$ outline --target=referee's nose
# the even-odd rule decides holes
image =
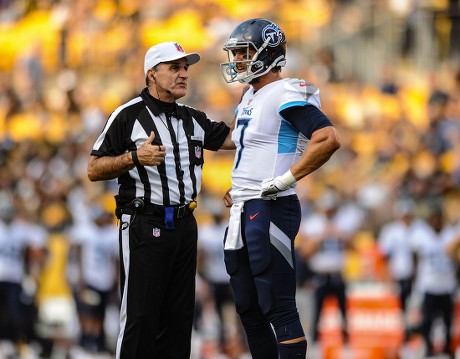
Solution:
[[[187,66],[181,67],[179,71],[179,77],[184,78],[188,78],[189,74],[188,76],[188,64]]]

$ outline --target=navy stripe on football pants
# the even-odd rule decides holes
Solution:
[[[225,259],[234,294],[236,310],[239,314],[246,333],[252,357],[256,359],[278,359],[277,348],[277,340],[270,325],[276,330],[285,326],[292,326],[301,328],[299,315],[295,304],[296,280],[294,254],[294,239],[299,230],[301,215],[300,205],[296,195],[277,198],[275,202],[258,199],[247,201],[244,206],[241,221],[241,227],[244,247],[238,250],[225,250]],[[301,338],[304,334],[302,328],[295,336]]]

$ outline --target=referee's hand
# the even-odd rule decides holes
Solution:
[[[146,141],[137,149],[137,153],[139,162],[144,166],[157,166],[161,164],[164,160],[166,154],[165,147],[161,145],[151,145],[155,137],[155,133],[152,131],[150,135]]]

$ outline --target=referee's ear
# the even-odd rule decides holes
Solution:
[[[153,71],[151,72],[154,73],[154,71],[158,71],[158,65],[156,65],[156,66],[148,70],[146,75],[145,82],[146,86],[148,87],[151,81],[152,82],[154,77],[150,78],[149,73],[149,71]]]

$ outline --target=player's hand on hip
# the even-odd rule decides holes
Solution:
[[[278,193],[288,188],[279,180],[279,177],[272,179],[267,179],[263,180],[262,184],[261,195],[262,199],[267,200],[275,200],[277,196]]]
[[[295,185],[296,180],[289,169],[285,174],[276,177],[272,179],[266,179],[262,181],[261,198],[265,200],[275,200],[279,192],[282,192]]]
[[[233,202],[230,194],[231,188],[227,190],[223,198],[223,201],[225,205],[227,208],[232,206]]]
[[[165,156],[166,154],[165,147],[161,145],[152,144],[156,134],[152,131],[148,139],[138,148],[137,153],[139,161],[142,165],[147,166],[157,166],[164,162]]]

